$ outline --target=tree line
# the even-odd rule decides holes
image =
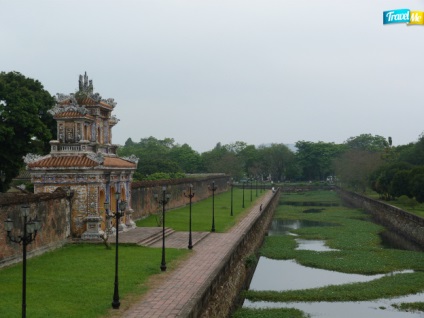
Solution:
[[[139,158],[139,163],[134,176],[135,180],[148,180],[180,177],[188,174],[211,173],[224,173],[237,179],[251,177],[265,179],[282,180],[296,175],[295,166],[295,155],[285,144],[272,144],[268,146],[256,146],[240,141],[224,145],[218,142],[212,150],[201,153],[196,152],[187,144],[180,145],[175,143],[174,139],[168,137],[162,140],[152,137],[142,138],[139,142],[135,142],[130,138],[126,141],[124,146],[118,149],[118,154],[125,157],[133,154]]]
[[[405,196],[424,203],[424,135],[419,136],[418,141],[399,146],[393,146],[391,137],[386,138],[376,135],[362,134],[348,139],[342,143],[301,141],[295,142],[295,152],[282,143],[276,143],[256,146],[240,141],[228,144],[217,143],[213,149],[199,154],[187,144],[176,144],[173,138],[158,139],[154,137],[143,138],[135,142],[130,138],[117,150],[120,156],[136,155],[139,159],[135,180],[146,180],[180,178],[187,174],[210,173],[224,173],[236,179],[253,178],[278,182],[291,181],[331,181],[360,192],[369,187],[379,193],[381,197],[387,200]],[[49,141],[56,137],[56,123],[47,111],[54,106],[55,100],[39,81],[27,77],[17,72],[0,72],[0,146],[4,150],[0,152],[0,172],[6,179],[0,178],[0,191],[5,191],[24,166],[23,158],[27,153],[46,154],[50,151]]]
[[[262,180],[271,180],[275,182],[305,181],[309,182],[316,181],[332,182],[355,191],[365,192],[368,187],[379,193],[382,199],[389,200],[404,196],[415,199],[419,202],[424,202],[424,135],[420,136],[417,142],[412,142],[406,145],[393,146],[391,137],[386,138],[378,135],[363,134],[348,138],[344,143],[300,141],[295,143],[295,151],[290,150],[286,145],[277,143],[257,146],[240,141],[228,144],[217,143],[212,150],[201,153],[196,152],[188,144],[178,145],[171,137],[160,140],[153,137],[143,138],[138,142],[133,142],[130,137],[118,151],[121,156],[134,154],[141,159],[134,177],[138,180],[164,179],[184,176],[188,173],[224,173],[236,179],[251,178]]]
[[[391,147],[384,155],[384,163],[370,173],[369,182],[370,187],[379,194],[383,199],[390,200],[405,196],[409,198],[414,198],[420,203],[424,203],[424,133],[419,138],[417,142],[395,147]]]
[[[183,174],[208,173],[224,173],[236,179],[252,178],[277,182],[294,181],[325,181],[344,180],[345,184],[351,187],[358,188],[366,187],[369,174],[383,163],[390,144],[384,137],[367,134],[364,134],[350,138],[343,143],[299,141],[295,144],[296,151],[292,151],[288,146],[281,143],[257,146],[248,144],[242,141],[226,144],[217,143],[212,150],[201,153],[196,152],[188,144],[178,145],[171,137],[160,140],[154,137],[142,138],[139,142],[135,142],[129,137],[124,146],[118,149],[118,154],[122,156],[137,155],[140,163],[135,174],[136,180],[147,180],[178,177]]]

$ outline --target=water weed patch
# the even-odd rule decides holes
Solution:
[[[277,291],[269,290],[251,290],[244,292],[244,296],[251,301],[282,302],[327,302],[366,301],[415,294],[419,293],[424,291],[424,253],[414,251],[383,247],[380,233],[386,230],[383,226],[373,223],[369,215],[360,210],[336,205],[339,201],[336,193],[328,191],[320,200],[321,191],[316,193],[282,195],[281,204],[286,200],[291,202],[304,200],[312,205],[306,206],[302,204],[290,205],[280,204],[274,216],[275,222],[287,220],[298,221],[299,226],[291,228],[289,234],[283,235],[270,235],[266,237],[263,245],[259,252],[261,256],[277,260],[294,260],[299,264],[312,268],[327,270],[344,273],[368,275],[381,274],[389,274],[367,282],[343,283],[315,288]],[[334,251],[296,250],[298,239],[305,240],[321,240]],[[316,209],[314,202],[327,202],[325,209],[321,205],[319,213],[304,213],[309,209]],[[402,273],[390,274],[394,272]]]

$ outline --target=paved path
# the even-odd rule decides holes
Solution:
[[[194,246],[191,255],[174,270],[165,274],[167,279],[162,281],[156,288],[152,289],[127,310],[122,310],[122,303],[126,301],[122,299],[120,312],[115,312],[116,316],[131,318],[141,317],[156,318],[186,317],[207,285],[213,278],[228,254],[232,252],[234,245],[260,213],[260,207],[271,199],[273,193],[269,192],[264,195],[255,205],[251,207],[249,213],[227,233],[193,233],[193,240]],[[119,238],[129,242],[140,242],[155,232],[162,231],[162,228],[139,228],[120,234]],[[186,248],[188,241],[188,233],[179,233],[175,232],[166,237],[166,247]]]

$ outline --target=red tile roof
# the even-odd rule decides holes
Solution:
[[[83,167],[88,168],[92,167],[101,166],[98,162],[89,158],[86,156],[53,156],[55,157],[50,157],[34,162],[28,164],[28,168],[60,168]],[[116,157],[104,157],[103,167],[120,168],[136,169],[136,164],[132,162]]]
[[[88,97],[84,97],[86,98],[78,98],[77,101],[79,105],[90,106],[95,106],[99,104],[99,103],[92,99]]]
[[[28,168],[44,168],[51,167],[51,168],[58,167],[56,168],[63,167],[94,167],[99,165],[97,162],[85,156],[56,156],[54,157],[50,157],[28,164]]]
[[[120,158],[114,157],[105,157],[104,160],[105,158],[103,165],[106,167],[110,167],[129,168],[136,168],[136,164],[132,162]]]
[[[92,116],[88,114],[84,115],[76,111],[68,111],[66,112],[62,112],[54,115],[54,117],[55,119],[60,118],[92,118],[90,119],[94,118]]]

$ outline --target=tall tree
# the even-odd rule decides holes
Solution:
[[[0,190],[5,191],[10,183],[11,179],[18,175],[20,168],[24,167],[23,156],[29,153],[44,154],[49,152],[49,143],[56,131],[56,123],[47,111],[54,105],[54,98],[44,89],[42,84],[38,81],[27,77],[17,72],[0,72],[0,141],[3,151],[0,152],[0,168],[6,175],[6,182],[0,184]]]
[[[286,145],[273,143],[269,146],[260,146],[259,151],[261,159],[262,169],[266,175],[271,174],[272,179],[278,181],[282,181],[288,178],[296,178],[298,174],[295,163],[295,155]]]
[[[299,166],[302,172],[302,178],[305,180],[322,180],[330,175],[334,175],[334,171],[331,163],[342,153],[346,150],[346,146],[333,143],[328,143],[320,141],[316,143],[307,141],[298,141],[295,145],[297,149],[296,158]]]
[[[335,159],[333,164],[334,166],[335,174],[339,180],[343,182],[345,185],[349,186],[355,190],[365,192],[368,182],[370,174],[378,168],[383,163],[380,152],[373,152],[361,149],[350,149],[343,153],[340,157]]]
[[[394,157],[390,146],[391,142],[391,138],[388,140],[381,136],[368,134],[361,134],[361,135],[347,139],[344,144],[346,151],[332,162],[336,171],[336,175],[340,181],[356,190],[365,191],[366,187],[369,183],[369,179],[373,172],[386,162],[392,162]]]
[[[380,166],[372,172],[369,176],[369,182],[373,190],[380,194],[383,199],[389,200],[395,196],[391,191],[394,178],[397,173],[401,171],[406,171],[410,170],[414,167],[406,162],[395,162]],[[399,192],[397,189],[395,193]],[[395,182],[399,182],[399,180]]]
[[[246,144],[244,148],[239,150],[236,154],[243,166],[243,171],[249,176],[257,178],[261,173],[261,170],[259,158],[259,153],[255,146],[253,145],[248,145]]]
[[[400,171],[396,172],[390,184],[389,191],[390,195],[396,198],[401,197],[399,196],[405,195],[411,198],[413,197],[410,187],[410,177],[411,171],[409,170],[398,170]]]
[[[424,165],[424,134],[421,134],[417,142],[408,144],[408,145],[399,146],[398,145],[397,150],[399,154],[399,159],[400,161],[404,161],[410,163],[414,165]]]
[[[170,159],[178,164],[182,171],[186,173],[194,173],[201,172],[202,168],[202,164],[200,154],[195,151],[187,144],[177,145],[170,149],[169,156]]]
[[[214,173],[221,173],[225,172],[230,174],[234,176],[235,171],[228,171],[229,168],[225,168],[226,171],[223,170],[226,162],[231,162],[231,167],[236,166],[239,171],[241,167],[241,164],[234,153],[230,151],[224,146],[220,143],[219,141],[212,150],[202,153],[201,156],[205,168],[205,172]],[[225,157],[225,160],[222,159]]]
[[[377,135],[374,136],[370,134],[361,134],[361,135],[354,137],[349,138],[345,143],[350,149],[357,149],[375,152],[380,152],[384,150],[389,146],[389,142],[384,137]],[[391,141],[391,136],[390,139]]]
[[[178,164],[170,159],[170,152],[174,145],[174,139],[168,138],[161,140],[151,136],[149,137],[140,139],[140,142],[136,143],[129,139],[126,141],[125,146],[118,149],[118,154],[121,156],[128,156],[133,154],[139,158],[139,161],[137,167],[137,171],[135,174],[135,179],[140,180],[146,178],[146,177],[156,173],[177,173],[182,171]]]
[[[415,197],[416,201],[420,203],[424,203],[424,166],[420,166],[413,169],[412,170],[410,176],[411,176],[409,184],[409,188],[411,192],[411,195]]]
[[[174,138],[157,139],[151,136],[147,138],[141,138],[138,143],[134,142],[131,138],[128,138],[124,146],[118,149],[119,156],[128,156],[133,154],[139,158],[137,169],[137,173],[134,174],[136,180],[148,179],[152,178],[153,173],[155,176],[166,175],[172,176],[181,175],[184,173],[195,173],[202,172],[203,167],[201,155],[195,151],[187,144],[179,145],[174,143]]]

